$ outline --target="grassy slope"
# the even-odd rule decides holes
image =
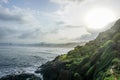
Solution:
[[[117,65],[117,69],[115,70],[119,78],[120,76],[120,49],[120,20],[118,20],[114,26],[110,29],[104,32],[100,33],[98,37],[95,40],[91,41],[84,46],[78,46],[74,48],[74,50],[69,51],[68,54],[64,54],[64,55],[58,57],[58,60],[62,62],[73,62],[65,65],[68,70],[71,70],[74,76],[75,77],[73,78],[77,80],[81,75],[83,80],[113,80],[114,76],[110,73],[110,69],[113,65]]]

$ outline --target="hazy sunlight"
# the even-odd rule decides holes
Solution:
[[[116,17],[112,10],[110,10],[106,8],[97,8],[93,9],[89,11],[88,12],[85,16],[85,23],[87,26],[87,28],[94,29],[102,29],[108,24],[111,22],[113,22],[116,18]]]

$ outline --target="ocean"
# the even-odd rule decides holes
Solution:
[[[32,47],[16,46],[0,46],[0,77],[11,74],[27,73],[34,73],[35,70],[41,65],[47,62],[48,61],[52,60],[57,56],[62,54],[66,54],[70,49],[71,51],[71,48],[55,48],[51,47],[53,48],[49,47]]]

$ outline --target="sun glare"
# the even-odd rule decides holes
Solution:
[[[111,22],[113,22],[116,18],[116,17],[113,11],[106,8],[97,8],[93,9],[87,12],[87,15],[86,13],[84,20],[85,18],[85,23],[87,26],[87,28],[92,29],[101,29],[105,28],[105,26]]]

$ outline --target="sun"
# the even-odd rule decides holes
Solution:
[[[87,12],[87,14],[86,14],[84,19],[85,23],[87,26],[87,28],[92,29],[101,29],[105,28],[105,26],[109,24],[111,22],[115,21],[116,19],[116,17],[113,11],[109,9],[105,8],[95,8]]]

